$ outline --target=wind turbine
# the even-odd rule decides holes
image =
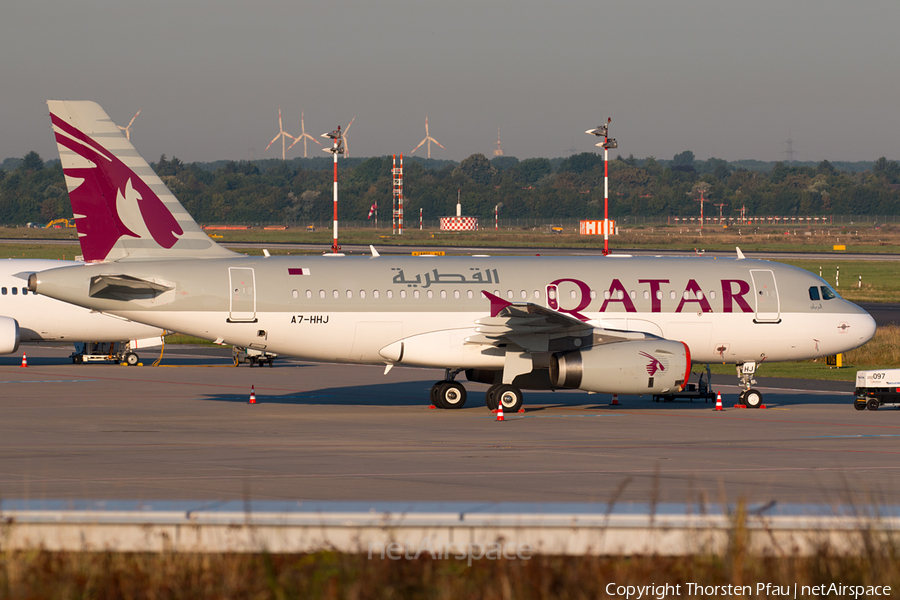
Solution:
[[[355,115],[343,131],[343,144],[344,152],[343,156],[348,159],[349,155],[349,148],[348,141],[347,132],[355,119]]]
[[[138,115],[140,114],[141,110],[139,109],[127,126],[123,127],[124,126],[116,126],[125,133],[126,139],[130,141],[130,133],[132,125]]]
[[[307,158],[307,144],[306,140],[307,138],[313,141],[321,146],[321,144],[316,138],[305,132],[304,114],[301,110],[301,130],[302,132],[300,136],[296,137],[294,142],[287,148],[290,149],[295,145],[302,139],[304,146],[304,158]]]
[[[279,105],[279,132],[268,145],[265,150],[266,152],[280,137],[282,140],[282,160],[285,160],[285,138],[298,139],[293,136],[287,133],[283,130],[282,121],[281,107]]]
[[[425,124],[426,132],[426,136],[416,147],[411,153],[413,153],[417,150],[424,144],[427,142],[427,156],[430,160],[430,148],[432,142],[436,144],[443,149],[445,149],[437,140],[430,136],[429,131],[428,119],[426,114]]]

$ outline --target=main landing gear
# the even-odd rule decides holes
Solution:
[[[445,379],[434,383],[431,388],[430,397],[432,405],[442,409],[458,409],[463,407],[467,399],[467,393],[463,385],[453,380],[461,370],[454,370],[446,369]],[[485,402],[488,409],[494,412],[502,402],[505,412],[518,412],[522,407],[524,400],[523,392],[517,387],[507,384],[496,384],[488,388],[485,397]]]
[[[757,365],[756,361],[749,361],[736,365],[737,375],[740,381],[740,385],[743,389],[739,396],[739,404],[743,404],[750,408],[759,408],[762,404],[762,393],[751,387],[757,383],[753,378]]]
[[[502,402],[504,408],[504,412],[518,412],[521,408],[524,402],[524,398],[521,390],[513,385],[505,384],[497,384],[492,386],[486,391],[485,400],[487,408],[492,411],[497,409]]]
[[[446,369],[445,380],[439,381],[432,386],[430,396],[432,405],[438,408],[445,409],[458,409],[464,407],[467,397],[467,393],[464,387],[459,383],[454,381],[455,376],[461,371]]]

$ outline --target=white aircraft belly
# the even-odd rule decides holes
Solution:
[[[486,368],[502,368],[502,353],[485,346],[464,344],[464,338],[474,334],[474,322],[485,314],[470,312],[325,312],[302,316],[289,313],[257,313],[257,322],[227,323],[228,312],[167,311],[120,313],[124,317],[208,339],[222,338],[224,344],[265,349],[277,353],[315,360],[371,364],[394,363],[399,356],[399,345],[386,349],[396,342],[404,341],[401,364],[442,368],[451,365]],[[735,315],[708,313],[638,313],[628,317],[628,321],[641,322],[643,331],[658,329],[666,338],[686,343],[696,363],[720,362],[732,363],[753,360],[781,361],[809,359],[848,350],[855,336],[865,332],[838,328],[843,315],[835,315],[832,327],[823,327],[822,314],[782,313],[780,323],[755,323],[752,314],[736,320]],[[596,315],[598,322],[602,322],[602,315]]]

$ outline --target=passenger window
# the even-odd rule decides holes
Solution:
[[[365,290],[360,290],[359,292],[359,296],[361,299],[365,299],[366,298],[366,294]]]
[[[352,299],[353,295],[351,290],[347,290],[346,292],[346,296],[348,299]]]
[[[333,290],[333,297],[334,299],[338,299],[339,297],[339,291],[337,290]]]
[[[540,291],[536,290],[534,292],[534,298],[538,300],[539,300],[541,296]]]
[[[575,299],[576,297],[576,292],[573,290],[571,290],[570,293],[570,297],[571,299]]]
[[[294,299],[298,299],[299,298],[299,294],[298,290],[292,290],[292,296]]]
[[[5,295],[7,295],[8,292],[6,287],[2,287],[1,289],[0,287],[0,294]]]
[[[455,299],[459,299],[460,298],[460,294],[459,290],[454,290],[453,295]]]
[[[12,295],[17,295],[18,293],[18,288],[13,287],[11,290]]]
[[[631,292],[630,290],[630,298],[632,299],[636,299],[636,292],[632,290]]]
[[[609,290],[605,290],[607,291],[604,291],[604,298],[605,300],[609,300],[611,296]]]
[[[826,286],[821,286],[822,296],[824,300],[828,300],[833,299],[837,297],[836,293]]]
[[[400,293],[399,291],[400,298],[406,298],[407,292],[406,294],[406,290],[400,290]]]
[[[527,293],[525,290],[521,290],[521,297],[523,300],[527,299]]]
[[[812,285],[809,289],[809,297],[811,301],[819,301],[820,299],[819,291],[818,287]]]
[[[715,300],[717,296],[716,291],[715,292],[714,290],[709,292],[709,297],[711,300]]]
[[[414,290],[413,293],[413,297],[417,299],[420,297],[420,293],[419,290]]]
[[[447,298],[447,294],[446,290],[441,290],[440,292],[440,296],[442,299],[446,299]]]
[[[323,299],[326,297],[326,293],[324,290],[320,290],[319,292],[319,296],[322,300]]]
[[[656,298],[660,301],[663,297],[661,290],[657,290],[656,294]],[[673,300],[674,298],[674,292],[672,293],[673,295]]]
[[[514,299],[514,294],[512,290],[508,290],[507,295],[508,299],[510,299],[510,300]]]
[[[670,292],[670,298],[671,300],[675,300],[677,296],[676,292],[673,290],[671,291]]]
[[[386,295],[388,299],[394,298],[393,297],[393,291],[391,290],[387,290]]]
[[[426,296],[430,299],[434,297],[433,292],[432,290],[428,290],[426,294]]]
[[[470,300],[471,299],[474,297],[474,294],[472,290],[468,290],[467,292],[467,296]]]
[[[379,290],[373,290],[373,297],[376,299],[378,299],[380,295],[380,294]]]
[[[312,297],[312,291],[310,290],[306,290],[306,297],[307,299],[311,299]]]
[[[644,290],[643,295],[643,297],[645,300],[650,298],[650,293],[648,290]]]

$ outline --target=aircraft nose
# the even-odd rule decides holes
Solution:
[[[866,312],[862,312],[864,313],[858,317],[857,332],[865,343],[874,337],[877,327],[876,323],[873,317]]]
[[[863,309],[856,306],[852,305],[855,310],[850,315],[849,313],[846,323],[841,325],[846,328],[853,337],[858,340],[858,345],[862,345],[870,340],[874,337],[877,326],[873,317]]]

